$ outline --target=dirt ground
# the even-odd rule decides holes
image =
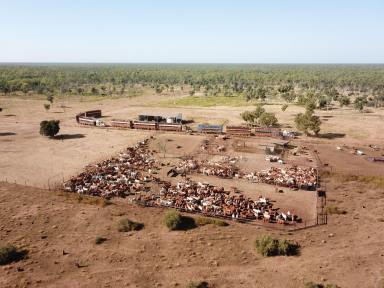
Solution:
[[[328,185],[329,200],[348,212],[344,215],[330,215],[327,225],[289,233],[231,222],[229,227],[203,226],[184,232],[169,232],[162,222],[164,210],[156,208],[143,208],[128,204],[122,200],[113,200],[114,204],[105,207],[77,202],[74,194],[64,196],[52,191],[2,183],[0,189],[0,243],[10,243],[29,250],[29,259],[4,266],[0,269],[0,287],[185,287],[189,281],[206,281],[217,287],[303,287],[306,281],[335,283],[341,287],[378,287],[384,277],[384,253],[382,248],[384,195],[382,190],[367,187],[357,183],[336,184],[331,179]],[[301,244],[301,256],[264,258],[256,253],[254,246],[255,238],[266,233],[297,241]],[[125,233],[117,232],[116,222],[124,216],[146,224],[142,231]],[[100,245],[93,244],[97,236],[105,236],[108,240]]]
[[[365,114],[347,109],[318,112],[325,120],[322,128],[323,138],[301,138],[295,141],[297,145],[312,146],[317,150],[322,164],[329,172],[323,179],[327,192],[327,203],[346,211],[343,215],[328,215],[328,224],[294,232],[286,232],[232,222],[228,227],[204,226],[187,231],[169,232],[162,222],[164,210],[157,208],[144,208],[129,204],[127,200],[113,199],[113,204],[103,207],[78,201],[76,196],[27,186],[45,188],[55,182],[79,173],[86,165],[108,157],[143,138],[153,135],[153,132],[87,128],[78,126],[73,118],[76,113],[90,109],[102,109],[106,120],[114,118],[132,118],[144,110],[154,109],[140,103],[156,103],[152,97],[133,99],[106,100],[95,102],[63,101],[55,104],[49,112],[44,111],[43,101],[0,98],[1,107],[5,108],[0,115],[0,181],[16,182],[20,185],[0,182],[0,244],[10,243],[29,250],[29,259],[0,267],[0,287],[185,287],[189,281],[206,281],[215,287],[303,287],[305,282],[333,283],[343,287],[384,287],[383,213],[384,205],[384,186],[353,178],[341,181],[337,174],[383,177],[384,168],[382,164],[368,162],[365,157],[369,155],[381,155],[384,151],[370,151],[369,144],[383,146],[384,136],[382,132],[383,110]],[[299,209],[304,213],[312,207],[314,196],[302,191],[285,191],[280,196],[268,185],[249,186],[248,182],[237,182],[244,193],[254,194],[265,193],[276,199],[278,205]],[[256,253],[254,240],[263,233],[297,241],[301,246],[301,254],[297,256],[265,258]],[[209,118],[212,124],[226,119],[232,123],[241,123],[239,114],[244,107],[186,108],[158,108],[161,113],[176,114],[180,112],[184,116]],[[166,157],[171,162],[197,150],[205,137],[195,136],[159,134],[154,137],[167,142]],[[39,122],[46,119],[59,119],[64,140],[50,140],[39,135]],[[293,127],[293,116],[302,108],[291,106],[283,113],[278,105],[267,105],[266,110],[276,113],[280,122]],[[123,233],[117,231],[116,224],[123,216],[145,224],[143,231]],[[265,160],[256,154],[246,157],[250,168],[265,164]],[[335,148],[344,145],[363,149],[365,156],[352,155],[346,150],[340,151]],[[210,178],[209,182],[233,187],[233,181]],[[108,240],[99,246],[94,243],[96,236],[105,236]],[[161,150],[161,145],[153,144],[152,149]],[[62,104],[67,105],[65,109],[58,107]],[[200,180],[203,176],[193,176]],[[292,159],[287,161],[306,161]]]
[[[140,106],[147,104],[155,105],[158,100],[152,96],[145,96],[136,98],[82,102],[75,100],[58,100],[53,106],[49,112],[45,111],[43,105],[46,101],[38,100],[29,100],[5,97],[0,97],[0,104],[3,109],[0,115],[0,149],[2,160],[0,164],[0,180],[20,184],[45,188],[52,183],[69,177],[79,172],[87,164],[107,157],[144,138],[149,136],[152,132],[138,131],[129,131],[109,129],[95,129],[78,126],[73,116],[80,112],[93,109],[102,109],[105,122],[114,118],[132,119],[144,111],[153,111],[154,107]],[[318,139],[306,139],[317,145],[322,144],[330,145],[330,149],[335,150],[337,145],[345,144],[357,147],[372,144],[384,146],[384,135],[381,130],[381,126],[376,124],[384,122],[384,110],[378,110],[373,113],[364,114],[347,109],[324,111],[317,112],[325,119],[322,129],[324,138]],[[190,107],[170,108],[162,107],[156,109],[157,114],[175,115],[182,112],[184,118],[203,117],[209,118],[211,123],[219,123],[224,118],[231,123],[237,124],[242,122],[239,115],[246,107],[234,107],[196,108]],[[64,140],[52,140],[39,136],[39,122],[47,119],[57,119],[61,121],[61,128],[60,133]],[[283,113],[280,109],[280,105],[266,105],[266,110],[276,113],[280,122],[287,126],[293,126],[293,118],[295,113],[301,111],[301,107],[291,106]],[[351,161],[359,166],[363,162],[357,159]],[[380,167],[374,166],[371,170],[381,171]],[[363,164],[370,166],[371,162]],[[184,153],[182,148],[179,153]]]

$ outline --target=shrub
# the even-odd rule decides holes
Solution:
[[[298,249],[299,247],[297,243],[294,243],[284,239],[278,241],[278,254],[280,255],[284,255],[288,256],[295,255],[298,253]]]
[[[182,225],[182,217],[180,213],[176,211],[169,211],[165,214],[164,221],[166,226],[171,230],[179,230]]]
[[[298,253],[299,246],[298,244],[285,239],[280,240],[274,239],[270,236],[268,235],[264,235],[262,236],[256,240],[255,245],[258,252],[262,255],[267,257],[272,256],[283,255],[288,256],[297,255]]]
[[[44,104],[44,107],[47,112],[50,108],[50,104]]]
[[[206,217],[198,217],[194,219],[196,220],[195,221],[198,226],[202,226],[206,225],[211,224],[218,226],[222,226],[222,227],[230,225],[228,223],[224,221],[219,219],[215,219]]]
[[[188,283],[187,288],[208,288],[209,286],[209,284],[205,281],[201,281],[203,282],[192,282]]]
[[[327,213],[333,215],[331,214],[343,215],[347,213],[347,211],[340,209],[336,206],[332,205],[333,206],[328,206],[326,207],[326,211]]]
[[[191,229],[196,227],[196,224],[194,219],[190,217],[183,216],[178,212],[174,210],[171,210],[166,213],[164,218],[164,222],[167,227],[171,230],[186,230]]]
[[[54,98],[52,95],[48,95],[47,97],[47,101],[49,101],[52,105]]]
[[[5,245],[7,246],[0,247],[0,265],[5,265],[10,263],[19,261],[23,259],[27,256],[28,252],[27,250],[22,250],[18,249],[12,245]]]
[[[107,240],[107,238],[101,236],[97,236],[95,240],[95,244],[99,245],[100,244],[101,244]]]
[[[40,123],[40,134],[44,136],[53,137],[59,132],[60,128],[59,123],[61,122],[58,120],[48,120],[50,121],[45,120]]]
[[[256,248],[259,253],[264,256],[273,256],[278,255],[278,244],[277,240],[276,240],[271,237],[267,235],[264,235],[260,237],[260,238],[256,240]]]
[[[259,123],[261,126],[265,126],[269,127],[273,126],[277,126],[278,122],[278,121],[274,113],[270,113],[264,112],[259,118]]]
[[[122,218],[124,219],[120,219],[117,226],[118,231],[121,232],[138,231],[144,228],[144,224],[132,221],[126,218]]]

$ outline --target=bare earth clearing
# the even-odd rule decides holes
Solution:
[[[384,117],[384,110],[364,114],[347,109],[316,112],[322,116],[324,138],[303,138],[295,140],[295,144],[308,146],[318,151],[321,162],[328,164],[329,173],[323,179],[327,189],[327,203],[347,211],[346,215],[328,215],[328,224],[289,233],[233,222],[226,228],[209,225],[182,232],[169,232],[162,222],[164,209],[138,207],[122,199],[113,199],[113,204],[103,207],[78,201],[76,195],[56,192],[27,186],[45,188],[80,172],[88,164],[107,158],[142,139],[152,135],[157,139],[173,139],[168,145],[166,159],[171,162],[184,155],[196,152],[204,137],[173,134],[156,134],[152,132],[78,127],[73,116],[80,111],[98,108],[103,110],[105,121],[114,118],[132,119],[144,111],[158,111],[162,114],[183,113],[183,117],[194,118],[198,121],[242,123],[238,114],[245,109],[241,107],[193,108],[167,108],[141,107],[140,103],[155,103],[155,97],[141,97],[131,99],[105,100],[97,102],[63,102],[68,108],[59,108],[61,102],[55,103],[50,112],[44,112],[43,101],[0,98],[0,105],[6,108],[0,115],[0,182],[0,209],[0,244],[10,243],[29,250],[29,259],[0,267],[0,287],[185,287],[189,281],[206,281],[217,287],[303,287],[305,282],[335,283],[341,287],[384,287],[383,213],[384,205],[384,187],[359,178],[347,178],[351,175],[384,177],[384,165],[366,161],[363,156],[350,155],[348,148],[338,151],[335,146],[359,147],[368,155],[381,155],[383,151],[372,151],[367,145],[375,144],[383,148],[384,136],[381,130]],[[275,194],[273,186],[213,178],[209,182],[226,187],[237,186],[249,197],[268,196],[277,201],[277,206],[287,209],[294,209],[306,219],[311,219],[315,202],[311,191],[286,191],[282,194]],[[253,240],[265,233],[297,241],[301,244],[301,255],[292,257],[278,257],[264,258],[256,253]],[[60,134],[64,134],[63,140],[52,140],[39,136],[39,122],[46,119],[61,119]],[[267,111],[275,112],[280,122],[293,127],[293,116],[302,108],[291,105],[286,112],[281,112],[279,105],[267,105]],[[143,231],[123,233],[117,231],[116,224],[123,216],[145,224]],[[245,155],[246,160],[239,164],[249,168],[257,168],[265,165],[265,160],[257,154]],[[108,240],[99,246],[94,243],[96,236],[105,236]],[[289,157],[287,163],[294,163],[299,158]],[[205,180],[203,176],[194,175],[195,180]],[[346,176],[340,181],[339,174]],[[182,147],[176,150],[176,144]]]

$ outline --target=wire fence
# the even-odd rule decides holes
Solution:
[[[280,230],[285,231],[293,231],[300,230],[316,226],[318,225],[318,219],[305,220],[300,222],[287,222],[283,224],[272,222],[263,222],[262,220],[239,218],[234,218],[229,216],[219,215],[215,215],[207,214],[200,212],[187,210],[180,207],[172,206],[164,206],[152,205],[147,202],[134,200],[132,203],[136,204],[143,207],[148,207],[164,209],[171,208],[179,211],[190,214],[199,215],[206,217],[222,219],[227,221],[231,221],[265,228]]]

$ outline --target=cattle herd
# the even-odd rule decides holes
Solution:
[[[64,183],[64,187],[66,191],[107,198],[135,195],[133,199],[142,204],[149,206],[158,206],[173,207],[182,211],[202,213],[208,216],[221,217],[229,217],[242,220],[261,220],[269,222],[290,223],[297,221],[298,217],[289,212],[283,213],[274,208],[270,200],[260,196],[257,201],[247,198],[242,194],[225,191],[223,187],[217,187],[206,183],[194,182],[189,179],[179,182],[175,185],[156,177],[159,170],[164,165],[155,159],[154,154],[148,147],[149,138],[131,147],[116,156],[97,164],[87,166],[84,172]],[[186,160],[182,161],[172,170],[179,174],[186,174],[194,172],[226,178],[236,177],[270,184],[301,188],[312,189],[316,184],[316,170],[312,168],[306,168],[292,167],[288,169],[274,168],[254,173],[245,173],[239,170],[235,165],[239,158],[228,157],[218,162],[208,161]]]
[[[266,222],[275,222],[283,224],[289,224],[300,219],[289,212],[278,212],[279,209],[274,209],[272,203],[266,198],[261,197],[256,201],[245,197],[241,194],[237,195],[232,195],[222,187],[217,187],[204,183],[187,180],[188,181],[179,182],[175,185],[165,184],[161,186],[159,195],[147,195],[138,197],[138,202],[143,202],[149,206],[157,206],[172,207],[182,211],[198,213],[201,213],[207,216],[238,219],[241,220],[262,220]]]
[[[234,165],[238,159],[234,157],[228,157],[220,161],[216,162],[204,160],[200,161],[190,159],[180,162],[174,170],[179,174],[185,174],[195,172],[210,176],[217,176],[221,178],[243,178],[256,183],[263,183],[285,187],[302,189],[307,190],[314,190],[317,186],[317,169],[310,167],[300,167],[294,166],[287,168],[270,167],[269,169],[248,173],[250,172],[241,171]]]
[[[133,147],[128,148],[117,156],[95,165],[90,165],[79,175],[71,178],[68,182],[64,183],[64,190],[94,196],[100,196],[106,198],[117,197],[123,197],[128,196],[131,192],[141,191],[145,188],[145,184],[152,181],[159,181],[153,175],[151,170],[157,168],[157,163],[154,158],[152,153],[147,148],[147,144],[148,140],[144,140]]]

